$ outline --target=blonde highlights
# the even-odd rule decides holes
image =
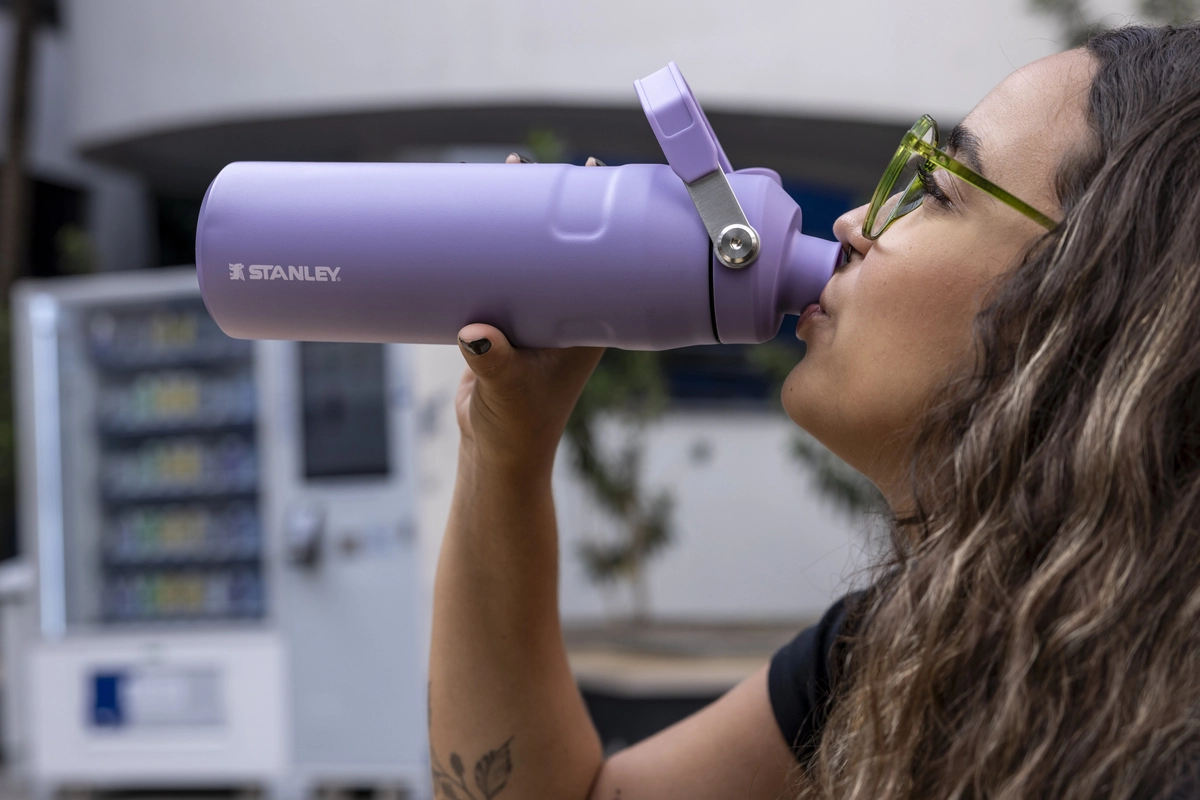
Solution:
[[[851,614],[847,639],[838,650],[835,703],[800,796],[869,800],[951,798],[1002,800],[1164,797],[1194,782],[1200,762],[1200,26],[1130,28],[1100,34],[1087,45],[1098,63],[1088,105],[1092,139],[1061,167],[1057,187],[1067,217],[1008,274],[976,321],[977,368],[936,398],[922,426],[911,473],[918,510],[893,526],[891,555],[869,594]]]

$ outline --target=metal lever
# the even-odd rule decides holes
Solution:
[[[724,172],[718,169],[703,176],[693,182],[685,184],[714,246],[714,252],[721,263],[732,269],[741,269],[752,263],[759,254],[760,240],[756,230],[751,226],[734,193]]]

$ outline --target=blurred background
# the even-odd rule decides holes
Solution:
[[[736,167],[773,167],[804,210],[805,233],[829,237],[837,215],[866,200],[904,130],[923,112],[951,125],[1014,68],[1083,40],[1089,27],[1196,17],[1195,0],[1005,0],[926,6],[871,0],[840,2],[621,0],[599,2],[318,0],[7,0],[0,2],[0,290],[6,299],[0,331],[0,795],[18,797],[235,795],[429,797],[424,694],[432,578],[453,484],[458,437],[451,402],[463,365],[456,347],[232,341],[216,329],[199,298],[193,263],[197,215],[207,183],[231,160],[500,161],[514,150],[538,161],[662,162],[631,82],[677,60]],[[607,354],[570,425],[554,475],[561,541],[561,607],[571,662],[607,750],[614,753],[699,708],[751,673],[840,594],[861,584],[883,530],[874,488],[791,424],[778,406],[779,383],[799,356],[789,320],[771,344]]]

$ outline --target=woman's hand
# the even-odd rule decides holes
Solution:
[[[515,349],[500,330],[490,325],[475,323],[462,328],[458,335],[460,349],[468,365],[459,385],[456,398],[456,416],[462,435],[463,454],[479,465],[514,470],[549,470],[566,423],[582,390],[604,351],[601,347],[579,347],[563,349]],[[521,163],[515,154],[508,157],[506,163]],[[596,159],[588,159],[588,166],[596,166]]]
[[[468,364],[459,385],[456,398],[456,415],[461,432],[464,454],[480,465],[511,469],[548,469],[552,464],[557,446],[576,401],[604,351],[598,347],[582,347],[563,349],[515,349],[497,328],[483,324],[470,324],[459,331],[459,345]]]

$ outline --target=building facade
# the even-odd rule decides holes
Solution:
[[[62,218],[86,231],[93,267],[104,271],[190,263],[197,211],[205,188],[222,165],[235,160],[492,160],[514,150],[547,152],[578,164],[592,154],[611,164],[662,160],[630,84],[674,59],[685,72],[735,166],[774,167],[805,209],[805,232],[826,236],[836,215],[867,197],[903,131],[922,112],[953,123],[1013,68],[1062,48],[1053,21],[1030,12],[1027,0],[931,6],[874,2],[586,2],[452,0],[440,3],[297,0],[59,0],[58,20],[37,35],[32,172],[37,180],[71,189]],[[791,423],[774,411],[767,383],[740,351],[679,353],[670,364],[674,409],[647,436],[647,480],[674,492],[677,541],[650,569],[650,595],[654,612],[667,617],[792,618],[815,613],[856,575],[866,543],[862,522],[851,521],[815,489],[805,467],[789,455]],[[421,437],[425,527],[439,529],[449,502],[456,433],[449,404],[462,364],[453,349],[429,348],[416,359],[429,392]],[[588,582],[575,555],[578,542],[603,535],[608,524],[565,468],[560,469],[564,613],[569,619],[593,620],[622,607],[619,593]],[[0,64],[5,63],[10,30],[0,16]],[[432,575],[435,541],[427,543],[426,576]]]

